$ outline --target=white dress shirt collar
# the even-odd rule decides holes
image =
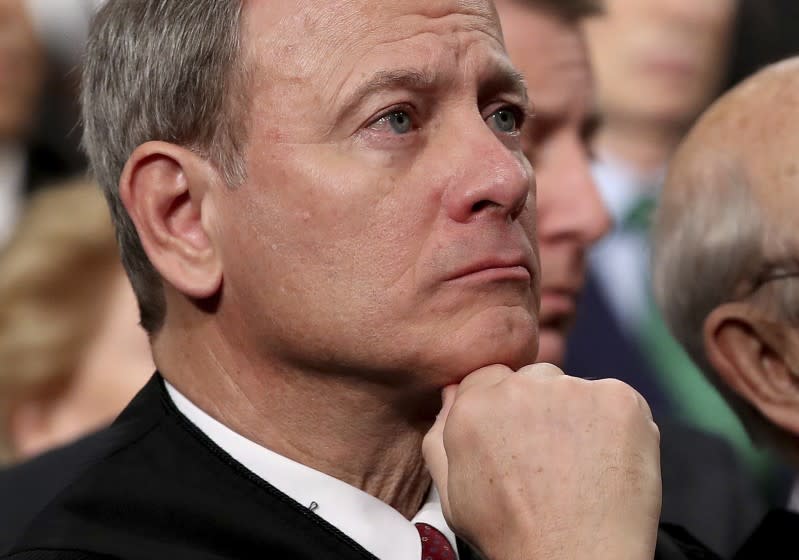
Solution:
[[[612,157],[603,155],[592,164],[592,173],[603,201],[616,224],[623,222],[626,216],[642,197],[652,197],[656,196],[665,174],[665,166],[650,174],[646,175],[636,171],[621,161]]]
[[[178,410],[216,444],[242,465],[303,506],[312,510],[381,560],[421,560],[421,543],[419,535],[413,523],[423,522],[433,526],[445,535],[454,548],[455,536],[444,520],[438,493],[433,489],[419,512],[410,522],[394,508],[365,492],[328,475],[280,455],[240,435],[216,420],[195,405],[165,380],[166,389]]]

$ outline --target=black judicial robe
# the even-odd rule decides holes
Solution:
[[[799,514],[780,509],[769,512],[754,532],[747,540],[735,556],[735,560],[787,560],[797,558],[798,554],[797,534],[799,536]]]
[[[81,560],[108,558],[139,560],[306,559],[375,560],[373,556],[346,535],[242,466],[205,436],[178,411],[167,394],[162,378],[157,373],[110,427],[79,442],[0,475],[0,519],[9,523],[0,529],[13,544],[5,557],[20,560],[70,559]],[[657,560],[714,559],[713,555],[677,529],[664,528],[660,530]],[[458,542],[462,560],[477,558],[463,544]]]

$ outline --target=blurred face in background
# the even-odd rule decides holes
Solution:
[[[121,268],[113,277],[97,328],[82,354],[73,372],[62,382],[50,384],[46,390],[27,397],[13,407],[9,424],[10,437],[15,458],[21,460],[32,457],[50,449],[66,444],[111,422],[142,387],[154,370],[149,344],[145,331],[138,324],[138,310],[132,289]]]
[[[0,5],[0,142],[19,140],[28,134],[33,125],[45,77],[45,65],[44,52],[36,37],[29,18],[25,4],[22,0],[1,0]]]
[[[561,364],[564,358],[566,334],[573,321],[577,300],[585,279],[586,252],[610,227],[610,218],[600,199],[590,172],[590,159],[587,146],[596,124],[592,82],[587,53],[582,34],[577,24],[566,22],[548,12],[509,0],[500,0],[497,5],[511,62],[524,74],[536,115],[523,128],[523,147],[534,168],[538,187],[537,206],[537,231],[542,271],[539,351],[537,361]]]
[[[717,94],[727,69],[730,42],[737,8],[737,0],[605,0],[606,15],[586,20],[585,28],[598,87],[598,97],[601,111],[608,120],[657,122],[686,126]]]

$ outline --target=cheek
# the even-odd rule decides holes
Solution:
[[[377,167],[362,165],[354,158],[343,158],[326,146],[313,146],[313,151],[298,147],[278,159],[283,165],[255,171],[252,184],[245,186],[251,193],[242,192],[239,202],[230,205],[231,212],[237,214],[245,227],[239,234],[248,253],[260,254],[262,273],[291,287],[306,277],[311,282],[340,281],[351,291],[377,291],[399,283],[412,269],[425,240],[425,222],[431,218],[430,201],[418,196],[418,192],[425,192],[406,178]],[[270,179],[256,186],[258,176]],[[231,249],[241,251],[234,245]]]

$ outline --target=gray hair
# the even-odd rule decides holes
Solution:
[[[740,417],[753,440],[781,449],[790,449],[789,435],[775,426],[758,411],[719,380],[708,361],[704,347],[703,330],[705,320],[716,306],[742,298],[742,287],[751,286],[759,272],[771,263],[779,260],[787,245],[779,240],[788,238],[789,232],[771,228],[764,219],[763,209],[753,195],[747,175],[739,164],[721,158],[714,162],[702,161],[702,167],[681,179],[693,181],[696,185],[671,185],[664,193],[655,216],[653,235],[653,281],[655,298],[673,335],[683,346],[694,362]],[[799,288],[795,282],[774,282],[763,286],[751,295],[751,302],[781,320],[797,321],[799,310]]]
[[[761,257],[762,221],[758,206],[751,195],[746,179],[735,163],[728,162],[723,164],[708,165],[691,176],[696,185],[670,185],[664,192],[655,215],[653,231],[653,281],[655,298],[670,329],[697,365],[704,367],[706,363],[702,335],[703,324],[710,312],[719,305],[736,297],[739,284],[755,272]]]
[[[158,331],[166,313],[162,280],[145,253],[134,225],[119,197],[119,179],[129,157],[138,146],[149,141],[160,140],[184,146],[206,157],[215,164],[230,185],[244,180],[242,145],[246,141],[245,110],[247,102],[240,32],[242,4],[240,0],[109,0],[94,18],[88,44],[82,82],[82,115],[85,129],[83,143],[93,170],[108,200],[117,234],[122,260],[138,300],[142,326],[150,333]]]

